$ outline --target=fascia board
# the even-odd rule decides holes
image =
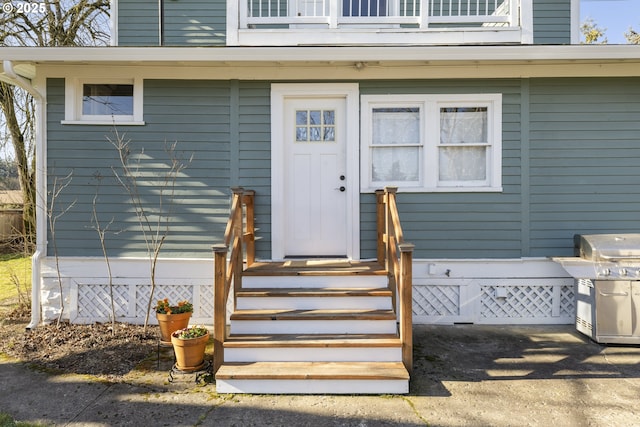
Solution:
[[[530,62],[613,61],[640,60],[640,45],[594,45],[538,46],[406,46],[284,47],[233,47],[215,48],[193,47],[40,47],[0,47],[0,60],[10,60],[16,62],[61,64],[59,63],[82,64],[98,63],[103,64],[131,64],[140,65],[157,63],[162,64],[197,63],[227,63],[322,62],[366,62],[370,61],[385,62],[404,61],[451,62],[465,63],[480,62]]]

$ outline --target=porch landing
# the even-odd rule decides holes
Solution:
[[[243,276],[270,276],[268,275],[281,276],[314,275],[330,275],[334,276],[347,275],[379,275],[386,276],[387,272],[377,261],[355,261],[344,259],[293,259],[291,260],[268,262],[256,262],[243,271]]]

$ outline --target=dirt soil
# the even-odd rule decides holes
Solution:
[[[92,375],[116,382],[157,350],[159,331],[158,326],[148,326],[145,333],[143,326],[116,322],[115,327],[110,323],[85,325],[63,323],[40,326],[32,330],[25,330],[30,320],[30,314],[28,310],[18,308],[8,312],[0,312],[0,352],[29,363],[44,370],[60,373],[71,373]]]

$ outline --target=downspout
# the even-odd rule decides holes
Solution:
[[[164,19],[165,21],[164,13],[164,0],[158,0],[159,16],[158,14],[159,32],[159,45],[162,46],[164,45]]]
[[[36,194],[46,194],[46,183],[45,179],[46,175],[45,152],[45,103],[43,94],[37,89],[33,85],[30,80],[18,75],[14,70],[12,61],[3,60],[3,70],[5,74],[9,79],[8,83],[14,84],[30,93],[34,97],[36,104],[36,127],[35,131],[36,145]],[[40,290],[41,260],[46,254],[46,223],[42,220],[47,217],[41,202],[38,202],[39,198],[36,198],[36,250],[32,257],[32,283],[31,320],[25,329],[29,330],[35,328],[41,322],[41,294]]]

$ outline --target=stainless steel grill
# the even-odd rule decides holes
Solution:
[[[574,240],[577,258],[560,258],[556,259],[576,280],[576,310],[576,329],[600,343],[640,344],[640,234],[595,234],[593,235],[576,235]]]

